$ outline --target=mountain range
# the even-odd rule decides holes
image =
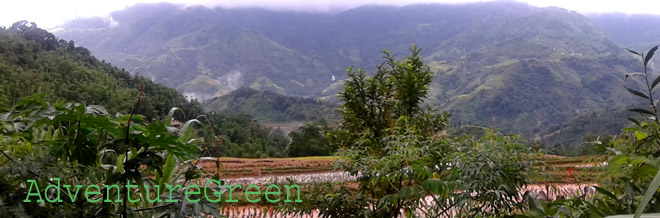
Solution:
[[[625,45],[642,50],[653,43],[653,37],[643,37],[629,43],[624,35],[617,35],[620,24],[608,21],[612,16],[585,16],[579,13],[555,7],[540,8],[521,3],[504,1],[453,5],[429,4],[402,6],[364,6],[337,13],[315,13],[246,8],[224,9],[198,6],[188,7],[164,3],[142,4],[112,13],[110,17],[77,19],[59,27],[56,34],[86,47],[98,57],[132,72],[177,89],[190,98],[208,101],[243,87],[285,95],[311,97],[337,104],[336,93],[342,90],[346,67],[362,67],[373,73],[382,59],[382,50],[386,49],[403,58],[413,43],[422,49],[422,54],[435,75],[426,103],[434,108],[452,112],[454,120],[498,127],[503,131],[520,132],[533,136],[585,114],[625,108],[635,103],[623,86],[635,86],[635,80],[624,80],[626,74],[641,71],[640,62],[624,50]]]

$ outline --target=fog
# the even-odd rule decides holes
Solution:
[[[7,1],[2,4],[3,11],[0,15],[0,26],[8,26],[17,21],[24,20],[35,22],[42,28],[50,29],[62,24],[69,20],[84,17],[91,17],[95,16],[106,17],[113,11],[120,10],[138,3],[149,3],[162,2],[163,0],[141,0],[137,1],[125,0],[99,1],[77,0],[51,1],[27,0],[23,1]],[[317,0],[311,1],[305,0],[190,0],[165,0],[167,2],[185,5],[203,5],[209,7],[233,8],[238,7],[263,7],[275,10],[289,10],[315,12],[334,13],[367,4],[392,5],[397,6],[419,3],[448,3],[453,4],[477,2],[482,2],[486,0]],[[622,1],[574,0],[520,0],[532,5],[541,6],[556,6],[584,13],[592,13],[615,12],[634,14],[644,13],[649,14],[660,14],[658,10],[660,3],[653,1],[634,0]]]

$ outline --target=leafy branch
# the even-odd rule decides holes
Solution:
[[[651,128],[652,134],[649,136],[637,137],[643,139],[641,140],[656,138],[659,133],[657,132],[657,128],[660,124],[660,120],[658,119],[656,103],[653,97],[653,90],[660,82],[660,76],[657,77],[649,84],[648,64],[659,47],[655,46],[648,51],[646,55],[642,52],[638,52],[627,49],[630,52],[640,57],[643,63],[643,67],[644,71],[643,75],[635,74],[633,75],[639,75],[644,77],[647,94],[626,87],[627,90],[634,95],[648,100],[650,103],[653,111],[649,111],[641,108],[630,109],[629,111],[635,112],[648,115],[652,115],[652,118],[655,123],[655,128]],[[639,218],[646,209],[646,207],[654,196],[660,186],[660,172],[658,172],[649,184],[647,189],[635,211],[634,218]],[[638,142],[637,147],[635,150],[637,152],[642,142]],[[639,125],[640,123],[628,118]],[[627,79],[630,75],[626,75]]]
[[[631,109],[629,111],[648,115],[652,115],[654,120],[657,124],[660,122],[658,118],[656,105],[655,101],[653,97],[653,90],[660,82],[660,76],[657,77],[649,84],[648,64],[650,60],[651,60],[659,46],[655,46],[648,51],[646,55],[642,52],[638,52],[628,49],[626,50],[640,57],[643,63],[644,74],[630,74],[626,75],[626,79],[631,76],[637,76],[635,75],[643,76],[645,81],[644,85],[647,93],[643,93],[639,91],[626,87],[625,87],[630,93],[634,95],[645,99],[649,101],[653,111],[648,110],[639,108]],[[638,121],[634,123],[639,123]]]

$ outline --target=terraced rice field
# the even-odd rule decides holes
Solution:
[[[208,172],[208,176],[219,174],[222,179],[227,182],[246,183],[262,183],[276,181],[284,181],[289,178],[299,183],[324,182],[355,179],[346,173],[334,170],[333,165],[336,157],[304,157],[302,158],[277,158],[257,159],[235,158],[202,158],[200,165]],[[560,184],[593,183],[599,175],[603,173],[606,167],[606,156],[567,157],[548,155],[539,156],[536,167],[545,169],[543,178],[534,178],[539,184]]]
[[[219,174],[223,179],[236,178],[257,177],[283,175],[306,174],[333,171],[333,165],[336,159],[335,157],[313,157],[291,158],[273,158],[259,159],[237,158],[229,158],[223,157],[221,158],[202,158],[201,163],[196,163],[203,167],[210,174]]]
[[[593,183],[606,171],[607,163],[606,164],[607,156],[593,156],[571,157],[565,157],[549,155],[543,155],[539,160],[537,167],[545,167],[544,178],[536,178],[537,182],[543,184],[568,184]]]
[[[286,183],[287,179],[291,180],[302,187],[308,183],[342,181],[353,181],[357,178],[345,172],[332,170],[336,157],[306,157],[302,158],[280,158],[258,159],[226,158],[203,158],[200,164],[208,173],[208,177],[218,173],[227,184],[256,184],[263,185],[279,183]],[[520,190],[521,194],[530,191],[538,194],[542,192],[551,200],[559,198],[585,194],[593,194],[595,182],[598,176],[605,172],[607,156],[585,157],[565,157],[549,155],[543,155],[538,158],[536,167],[545,168],[544,177],[533,179],[538,182]],[[224,206],[222,213],[230,217],[292,217],[274,212],[272,205],[242,205]],[[316,213],[306,217],[317,217]]]

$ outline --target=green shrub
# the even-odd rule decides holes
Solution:
[[[490,131],[481,140],[470,137],[452,137],[444,135],[442,131],[448,124],[449,113],[438,114],[429,108],[422,108],[432,77],[431,73],[419,55],[420,50],[413,46],[412,55],[398,62],[385,50],[385,62],[378,67],[378,72],[369,78],[362,69],[355,72],[349,67],[345,89],[340,95],[344,103],[339,107],[344,119],[337,131],[330,133],[330,145],[339,147],[339,158],[336,167],[347,171],[357,177],[358,187],[354,188],[344,182],[314,185],[306,195],[304,203],[282,205],[286,212],[294,214],[305,214],[318,210],[319,217],[396,217],[402,213],[406,216],[422,216],[426,217],[451,216],[493,216],[512,214],[519,204],[518,190],[529,182],[527,175],[533,174],[529,157],[534,155],[525,154],[518,136],[503,136]],[[431,201],[421,201],[426,197],[432,197]]]

